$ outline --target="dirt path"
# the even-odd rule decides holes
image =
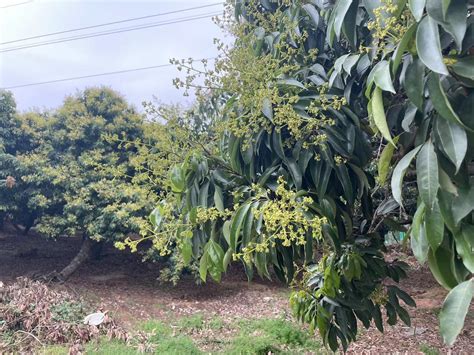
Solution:
[[[289,290],[280,284],[258,279],[249,284],[239,266],[233,266],[220,284],[209,282],[203,285],[197,285],[192,277],[186,276],[175,286],[157,282],[159,271],[157,265],[143,264],[136,255],[123,254],[110,247],[104,251],[105,256],[99,261],[92,261],[85,265],[63,286],[57,285],[53,287],[65,287],[93,304],[108,310],[126,327],[133,327],[137,321],[149,319],[160,319],[165,321],[189,315],[200,314],[207,318],[218,316],[226,322],[230,322],[240,319],[263,318],[274,318],[284,315],[289,315],[288,302]],[[446,293],[433,279],[429,271],[424,268],[415,268],[409,273],[409,278],[402,283],[402,287],[414,297],[418,305],[418,309],[411,309],[412,328],[399,324],[392,327],[387,324],[384,335],[373,328],[362,331],[358,342],[350,347],[351,353],[387,353],[391,352],[416,353],[437,353],[434,351],[474,354],[474,312],[470,312],[465,329],[455,346],[451,349],[443,346],[438,331],[437,314]],[[79,248],[80,239],[62,238],[56,241],[46,241],[38,236],[22,237],[11,231],[0,234],[0,281],[9,282],[20,276],[51,272],[60,269],[69,262]]]

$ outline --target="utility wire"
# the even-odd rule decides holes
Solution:
[[[133,21],[145,19],[162,16],[183,12],[215,6],[225,4],[222,2],[218,2],[220,3],[216,3],[205,5],[188,8],[172,11],[133,18],[126,19],[105,23],[83,27],[66,30],[28,37],[9,41],[5,42],[0,42],[0,45],[8,44],[44,37],[52,36],[67,33],[89,29],[107,26],[117,24]],[[9,6],[14,6],[13,4]]]
[[[26,87],[42,85],[53,83],[63,82],[95,77],[113,75],[131,72],[147,70],[168,67],[176,65],[169,63],[168,64],[164,64],[152,66],[136,68],[109,72],[80,76],[66,78],[47,81],[32,83],[18,85],[1,88],[1,89],[6,90]],[[193,62],[200,62],[204,60],[211,60],[216,58],[215,56],[210,58],[205,58],[193,60]]]
[[[1,53],[16,51],[24,49],[37,47],[54,44],[78,40],[83,39],[96,37],[132,31],[149,28],[156,27],[197,20],[212,17],[220,14],[223,12],[219,12],[209,13],[198,16],[187,17],[178,19],[148,24],[113,30],[109,30],[95,33],[62,38],[55,40],[40,42],[27,45],[12,47],[7,48],[0,50],[0,54]]]
[[[6,8],[13,7],[26,4],[33,2],[33,0],[29,0],[31,1],[26,1],[21,3],[11,4],[12,5],[1,6],[0,8],[3,8],[1,9]]]

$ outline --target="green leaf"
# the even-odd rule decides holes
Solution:
[[[411,162],[415,156],[421,148],[421,146],[418,146],[406,154],[399,162],[396,166],[393,172],[391,182],[392,193],[396,201],[402,206],[402,185],[404,176]]]
[[[437,192],[439,188],[439,181],[438,162],[434,147],[430,139],[423,145],[417,157],[416,162],[417,183],[420,196],[428,209],[432,209],[436,201]]]
[[[190,238],[184,236],[183,241],[181,248],[181,255],[183,259],[183,261],[185,265],[189,265],[190,262],[192,257],[192,243]]]
[[[425,224],[423,222],[423,218],[426,210],[425,206],[422,202],[418,207],[413,218],[411,233],[411,246],[414,255],[418,261],[422,264],[426,261],[428,254],[429,246],[426,234]]]
[[[234,252],[237,250],[237,243],[242,227],[243,223],[252,203],[248,202],[238,208],[235,214],[232,219],[231,223],[229,241],[230,246]]]
[[[474,80],[474,56],[467,56],[469,57],[460,58],[456,60],[456,63],[451,66],[451,67],[456,74],[465,78],[467,78],[471,80]]]
[[[349,8],[344,19],[343,24],[342,30],[347,39],[351,45],[355,48],[357,47],[357,17],[358,13],[359,1],[352,0]]]
[[[452,122],[465,127],[465,126],[456,113],[453,109],[442,87],[439,75],[435,73],[430,73],[428,76],[427,83],[428,89],[432,103],[434,107],[441,117]]]
[[[176,165],[171,169],[170,173],[170,177],[171,185],[173,192],[179,193],[183,191],[184,191],[186,185],[185,172],[183,167]]]
[[[423,15],[426,0],[408,0],[408,6],[414,17],[417,22],[419,22]]]
[[[199,268],[199,273],[201,278],[205,283],[207,276],[207,272],[208,268],[207,261],[207,248],[205,247],[203,255],[201,256]]]
[[[456,196],[458,196],[458,190],[447,173],[440,167],[439,168],[439,176],[440,188]]]
[[[388,61],[382,60],[374,67],[374,80],[376,85],[383,90],[391,92],[395,94],[395,89],[394,89],[391,77],[390,70],[390,65]]]
[[[273,112],[272,103],[270,99],[268,98],[264,98],[262,102],[262,112],[264,115],[266,117],[271,120],[273,119]]]
[[[390,131],[388,127],[385,113],[383,104],[382,93],[381,89],[377,87],[374,91],[372,98],[369,102],[369,105],[371,105],[373,118],[376,126],[379,130],[383,137],[394,146],[396,146],[391,137]]]
[[[344,23],[344,19],[353,1],[351,0],[340,0],[336,2],[336,5],[333,11],[334,17],[334,32],[338,40],[340,37],[340,35],[343,23]]]
[[[443,59],[440,42],[438,26],[436,22],[429,16],[425,16],[418,25],[416,36],[416,42],[418,54],[420,58],[427,67],[433,71],[440,74],[449,75],[449,73],[443,61]]]
[[[464,321],[469,309],[474,293],[474,279],[472,279],[461,283],[450,291],[444,302],[440,315],[440,331],[444,341],[447,345],[452,345],[461,331],[464,325]]]
[[[438,282],[445,288],[449,290],[455,287],[458,283],[456,276],[453,269],[453,262],[455,257],[455,253],[448,248],[443,244],[436,251],[430,250],[428,256],[428,264],[433,275]]]
[[[380,185],[384,185],[388,176],[389,170],[391,165],[390,164],[395,148],[392,144],[387,144],[384,148],[380,156],[378,163],[378,181]],[[395,145],[398,141],[398,136],[393,139]]]
[[[295,79],[280,79],[282,80],[278,80],[277,84],[283,86],[290,86],[297,87],[303,89],[305,89],[305,87],[302,83]]]
[[[320,17],[318,12],[313,4],[306,4],[302,5],[302,7],[306,12],[309,16],[313,23],[315,29],[317,29],[319,24]]]
[[[299,166],[294,159],[290,158],[286,159],[285,158],[285,163],[291,175],[293,182],[295,186],[298,191],[301,187],[303,174]]]
[[[456,173],[458,173],[467,151],[468,142],[467,139],[467,135],[464,129],[457,124],[447,120],[437,117],[435,125],[435,131],[439,140],[440,144],[437,144],[447,156],[451,162],[456,166]]]
[[[417,23],[413,23],[408,29],[403,36],[394,53],[391,60],[392,62],[392,75],[396,75],[398,69],[402,59],[403,55],[411,42],[415,33],[417,28]]]
[[[421,111],[423,110],[424,94],[424,81],[425,67],[423,63],[420,59],[416,58],[407,68],[405,76],[404,86],[406,94],[413,104]]]
[[[425,224],[426,234],[430,247],[435,251],[441,244],[443,240],[444,236],[444,220],[443,220],[438,202],[436,201],[432,209],[426,209],[425,214]]]
[[[461,257],[463,261],[464,266],[472,273],[474,273],[474,226],[472,225],[464,224],[461,231],[453,234],[455,239],[456,251]]]
[[[215,185],[214,198],[215,207],[221,212],[223,212],[225,208],[224,207],[224,199],[222,190],[219,186]]]

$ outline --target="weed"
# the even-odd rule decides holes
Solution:
[[[210,329],[217,330],[222,329],[225,325],[224,321],[220,318],[218,317],[214,317],[209,320],[207,324]]]
[[[85,354],[102,355],[128,355],[138,353],[135,349],[129,347],[122,341],[114,339],[110,340],[106,339],[101,339],[100,341],[96,341],[90,342],[86,345],[85,350]]]
[[[226,352],[233,354],[256,354],[281,353],[296,353],[308,351],[314,351],[321,348],[320,344],[309,337],[308,332],[303,330],[297,325],[283,319],[262,319],[260,320],[247,320],[239,321],[240,335],[234,338]]]
[[[154,320],[149,320],[140,324],[140,329],[148,333],[154,333],[158,335],[162,335],[164,336],[169,335],[172,333],[172,329],[167,325],[165,325],[162,321]]]
[[[81,322],[85,314],[84,307],[81,302],[73,301],[64,301],[55,305],[51,306],[52,320],[56,322],[79,323]]]
[[[424,353],[426,355],[439,355],[440,353],[437,349],[430,346],[426,344],[421,344],[420,347],[420,351]]]
[[[271,337],[265,336],[240,336],[233,339],[231,346],[226,353],[231,354],[248,355],[246,354],[265,355],[271,353],[278,353],[282,351],[274,343],[276,342]]]
[[[201,354],[201,351],[195,346],[193,342],[189,337],[183,336],[178,336],[176,337],[168,338],[161,341],[155,349],[155,354],[166,355],[174,355],[179,354],[194,355]]]
[[[191,330],[199,330],[203,328],[204,322],[204,318],[202,314],[196,314],[188,317],[184,317],[180,318],[177,324],[178,327],[182,329]]]
[[[49,346],[45,346],[40,352],[41,355],[67,355],[69,352],[69,350],[67,346],[57,345],[47,345]]]

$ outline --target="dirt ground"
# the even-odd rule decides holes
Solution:
[[[111,247],[105,247],[101,261],[91,261],[84,265],[63,285],[56,284],[51,287],[63,287],[112,314],[124,327],[133,328],[137,321],[149,319],[167,320],[188,315],[202,314],[206,317],[218,316],[226,321],[257,318],[272,318],[290,315],[288,301],[289,291],[283,284],[257,279],[249,283],[239,266],[232,266],[220,284],[212,282],[197,286],[192,277],[186,276],[175,286],[158,282],[159,265],[142,263],[138,256],[120,252]],[[409,310],[412,317],[412,328],[407,327],[401,323],[394,326],[385,325],[385,333],[381,334],[374,328],[362,331],[359,340],[349,348],[349,353],[407,353],[411,354],[424,353],[435,354],[437,349],[440,353],[474,354],[474,311],[468,314],[465,328],[454,347],[444,347],[439,335],[437,315],[446,293],[436,282],[426,268],[420,267],[409,258],[414,266],[402,286],[416,301],[418,308]],[[59,271],[73,258],[80,245],[80,239],[66,238],[47,240],[33,234],[27,237],[19,235],[13,230],[0,232],[0,281],[7,283],[20,276],[29,276]],[[404,254],[395,252],[391,257],[407,258]]]

